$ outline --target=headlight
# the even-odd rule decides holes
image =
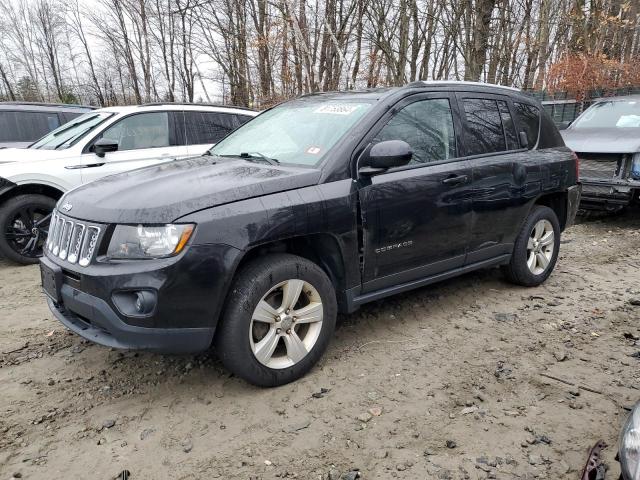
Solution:
[[[194,231],[195,224],[173,224],[160,226],[148,226],[142,225],[134,226],[118,225],[113,234],[108,249],[107,256],[112,259],[144,259],[165,257],[175,255],[182,251]]]
[[[640,403],[638,403],[632,411],[622,431],[620,442],[619,457],[622,473],[624,480],[640,480]]]

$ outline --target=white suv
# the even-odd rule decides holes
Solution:
[[[42,246],[47,235],[50,215],[55,203],[66,191],[105,176],[184,157],[201,155],[230,132],[258,114],[254,111],[238,108],[185,104],[155,104],[150,105],[104,108],[87,113],[49,133],[26,149],[0,149],[0,254],[14,261],[25,264],[36,263],[42,252]]]

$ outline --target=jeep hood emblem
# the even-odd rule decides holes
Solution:
[[[63,204],[61,208],[67,212],[71,211],[73,207],[72,204],[68,203]]]

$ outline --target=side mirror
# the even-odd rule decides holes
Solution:
[[[522,148],[528,148],[529,146],[529,142],[527,133],[524,131],[520,131],[519,133],[519,137],[520,143]]]
[[[400,140],[390,140],[378,143],[372,146],[367,156],[361,164],[359,169],[360,173],[369,175],[382,172],[390,168],[405,166],[409,163],[412,157],[413,153],[409,144]]]
[[[561,130],[567,129],[573,122],[571,121],[563,121],[558,123],[558,129]]]
[[[93,146],[93,152],[99,157],[104,157],[106,153],[113,152],[118,150],[119,146],[117,142],[113,140],[101,138],[95,142]]]

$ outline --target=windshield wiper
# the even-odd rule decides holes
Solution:
[[[80,121],[69,124],[67,127],[53,134],[53,137],[56,137],[65,132],[73,128],[97,117],[98,115],[96,114]]]
[[[69,144],[71,145],[77,139],[86,133],[94,127],[92,126],[89,127],[82,130],[82,131],[68,139],[66,139],[62,142],[56,145],[53,149],[56,150],[60,147],[68,143]]]
[[[219,155],[225,157],[232,157],[245,159],[251,161],[262,161],[272,165],[279,165],[280,161],[274,158],[272,158],[258,152],[242,152],[238,155]]]

